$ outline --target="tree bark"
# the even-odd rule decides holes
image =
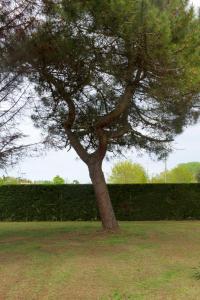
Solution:
[[[100,216],[102,223],[103,229],[107,231],[117,231],[119,228],[112,205],[109,194],[107,186],[104,175],[102,169],[102,162],[96,162],[88,165],[91,181],[92,181],[96,197],[98,209],[99,209]]]

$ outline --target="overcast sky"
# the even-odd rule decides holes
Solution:
[[[32,180],[51,179],[57,174],[70,181],[76,179],[82,183],[86,183],[90,182],[87,168],[83,162],[79,159],[73,150],[68,151],[64,150],[62,151],[50,151],[43,155],[42,157],[28,158],[15,167],[7,170],[7,175],[19,177],[25,177]],[[174,147],[177,149],[170,155],[166,167],[171,168],[180,163],[194,161],[200,161],[200,124],[197,125],[187,128],[184,133],[177,137],[174,143]],[[148,155],[144,154],[145,155],[138,154],[133,148],[133,151],[125,154],[125,156],[118,160],[130,159],[134,162],[141,163],[151,175],[164,170],[164,164],[165,163],[150,159]],[[117,159],[113,159],[108,162],[104,162],[103,168],[107,177],[111,170],[112,165],[117,161]],[[24,125],[27,133],[31,133],[32,136],[38,136],[38,132],[31,126],[29,121],[26,121]],[[196,6],[200,6],[200,0],[193,0],[192,3]],[[1,172],[0,175],[6,175],[6,172]]]

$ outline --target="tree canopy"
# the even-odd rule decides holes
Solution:
[[[27,71],[35,82],[42,99],[37,109],[34,119],[37,126],[42,126],[51,137],[47,140],[55,146],[65,147],[67,143],[77,138],[82,142],[88,152],[106,148],[112,151],[121,146],[145,148],[151,151],[162,151],[160,141],[166,142],[173,139],[174,134],[181,132],[183,126],[192,121],[196,117],[195,102],[199,100],[198,96],[200,79],[199,62],[198,58],[200,53],[199,45],[200,33],[198,28],[199,20],[195,17],[192,9],[188,9],[185,1],[91,1],[60,1],[41,1],[44,17],[30,35],[24,30],[18,43],[20,48],[19,62],[31,66]],[[85,151],[78,149],[81,156]],[[85,161],[87,155],[83,155]]]
[[[31,84],[26,81],[25,83],[21,73],[14,70],[7,61],[6,54],[7,56],[7,42],[12,34],[16,33],[22,26],[29,28],[31,19],[26,19],[26,17],[33,5],[24,0],[16,1],[10,1],[2,0],[0,4],[0,169],[5,169],[8,165],[16,163],[22,156],[25,152],[26,147],[23,140],[24,136],[19,127],[20,121],[20,117],[26,106],[29,101],[26,93]]]
[[[188,162],[190,163],[185,163],[179,164],[174,168],[166,172],[162,172],[158,175],[153,177],[152,180],[153,183],[165,183],[165,181],[168,183],[190,183],[199,182],[198,179],[198,175],[200,171],[200,163],[198,162]]]
[[[4,177],[0,178],[0,185],[12,185],[27,184],[31,184],[32,182],[31,180],[23,178],[19,178],[18,176],[18,178],[9,176],[2,176]]]
[[[199,170],[200,172],[200,162],[187,162],[189,163],[183,163],[178,165],[181,166],[182,166],[186,168],[193,176],[195,179],[195,177],[198,172]]]
[[[65,184],[65,181],[61,176],[57,175],[53,178],[53,184]]]
[[[108,179],[108,182],[114,184],[126,184],[143,183],[147,183],[148,181],[148,176],[145,170],[140,164],[131,162],[132,161],[123,161],[115,164],[112,169],[111,174]]]
[[[152,178],[152,183],[190,183],[195,182],[195,180],[193,176],[189,170],[183,166],[178,165],[178,166],[166,172],[162,172],[158,175]]]

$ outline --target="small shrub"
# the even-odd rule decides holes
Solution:
[[[200,280],[200,267],[194,269],[193,278],[197,279],[195,280]]]

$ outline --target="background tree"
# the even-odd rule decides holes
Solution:
[[[193,181],[196,181],[196,177],[200,169],[200,162],[189,162],[187,163],[183,163],[178,165],[178,166],[182,166],[186,168],[191,174],[193,177]]]
[[[130,161],[122,161],[124,162],[120,162],[116,163],[112,169],[111,174],[108,180],[109,183],[116,184],[126,184],[143,183],[147,183],[148,181],[148,176],[145,170],[140,164],[134,163]]]
[[[0,185],[12,185],[27,184],[31,184],[32,182],[31,180],[23,178],[17,178],[9,176],[2,176],[4,177],[0,178]]]
[[[199,163],[192,162],[190,163],[186,163],[177,165],[176,167],[166,172],[162,172],[158,175],[152,178],[152,183],[165,183],[165,176],[166,178],[166,183],[193,183],[197,181],[196,176],[197,173],[199,169]]]
[[[75,184],[80,184],[80,182],[79,181],[75,179],[75,181],[74,179],[72,183]]]
[[[183,127],[197,119],[199,111],[195,106],[199,102],[200,80],[199,56],[200,52],[200,21],[188,5],[188,1],[176,0],[151,1],[147,0],[135,0],[129,1],[121,0],[109,1],[105,0],[71,1],[64,0],[59,2],[55,0],[40,1],[40,12],[32,30],[22,28],[21,32],[14,37],[10,46],[10,57],[9,64],[14,65],[17,70],[23,72],[34,82],[41,100],[33,117],[36,126],[44,129],[47,133],[46,142],[52,146],[62,148],[68,145],[72,146],[80,157],[88,166],[90,177],[94,187],[103,227],[108,230],[118,228],[102,169],[102,162],[107,153],[120,152],[125,148],[135,147],[162,155],[166,148],[166,143],[172,140],[174,136],[182,131]]]
[[[151,178],[151,183],[156,183],[154,184],[163,183],[167,183],[167,178],[168,170],[165,175],[165,172],[161,172],[161,173],[156,175]]]
[[[14,177],[5,176],[7,177],[4,177],[0,178],[0,185],[15,185],[19,184],[18,179]]]
[[[39,184],[44,185],[51,185],[54,183],[50,180],[38,180],[34,181],[34,185],[35,184],[38,185],[36,184],[41,185]]]
[[[34,1],[31,2],[22,0],[16,1],[12,1],[2,0],[0,4],[0,169],[6,168],[8,165],[16,163],[24,154],[26,147],[23,142],[24,135],[19,128],[19,122],[20,116],[24,110],[28,102],[28,98],[25,95],[30,85],[27,81],[24,82],[20,72],[13,71],[7,63],[6,58],[7,49],[6,44],[10,36],[14,32],[18,32],[23,28],[31,27],[32,19],[26,19],[26,15],[32,10]]]
[[[200,169],[199,169],[196,174],[196,179],[197,183],[200,183]]]
[[[53,184],[58,184],[56,185],[61,184],[65,184],[65,180],[61,177],[58,175],[54,177],[53,180]]]
[[[184,166],[178,165],[178,166],[174,168],[170,171],[168,172],[167,177],[167,182],[170,183],[190,183],[194,182],[194,178],[190,171]]]

